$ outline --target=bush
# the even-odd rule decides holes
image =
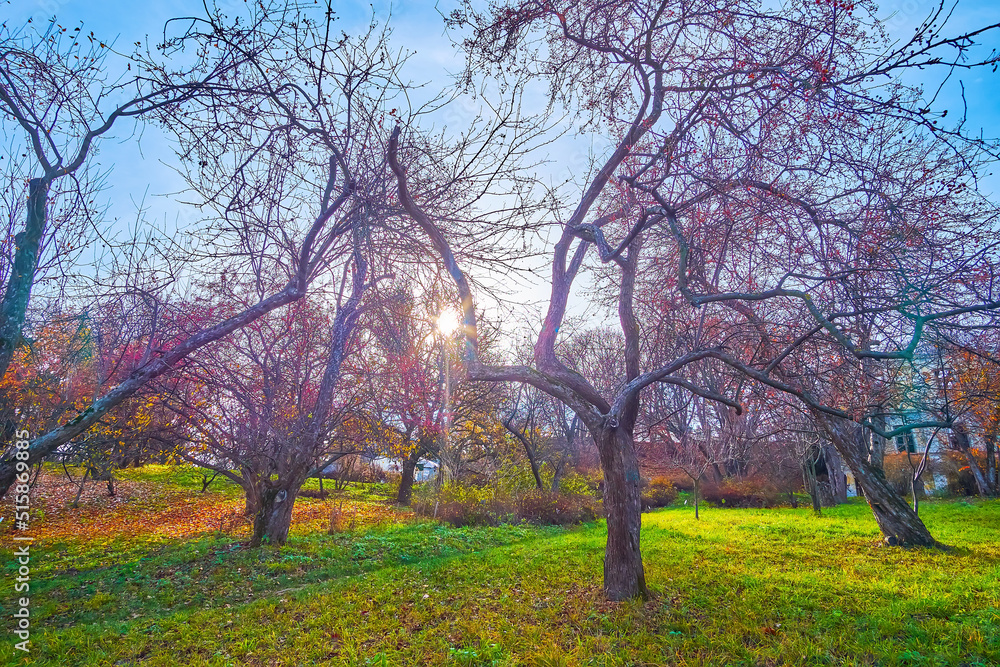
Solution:
[[[754,478],[745,479],[726,479],[720,485],[706,484],[700,487],[701,497],[706,501],[720,506],[742,508],[770,508],[779,506],[781,502],[781,493],[772,485],[765,481]]]
[[[887,482],[895,492],[901,496],[907,496],[911,494],[911,481],[913,471],[905,453],[892,453],[884,455],[883,466]],[[918,465],[921,457],[920,453],[910,454],[914,466]],[[924,477],[929,476],[929,471],[924,473]]]
[[[385,484],[390,489],[392,489],[393,495],[398,488],[402,480],[402,473],[389,471],[384,473],[384,481],[380,484]],[[379,492],[381,492],[380,488]]]
[[[934,471],[944,475],[947,481],[949,495],[958,496],[970,496],[978,494],[976,484],[967,460],[962,453],[953,451],[947,451],[941,453],[934,467]]]
[[[643,510],[665,507],[670,505],[678,498],[678,490],[670,480],[665,477],[659,476],[653,478],[644,484],[641,500]]]
[[[518,519],[537,525],[570,525],[595,520],[601,512],[600,504],[591,496],[553,492],[544,492],[536,490],[520,498],[516,508]]]
[[[416,508],[418,513],[430,517],[434,517],[454,527],[477,526],[494,526],[500,523],[496,514],[490,511],[485,505],[475,504],[465,504],[454,501],[446,501]]]
[[[441,520],[455,527],[472,526],[494,526],[504,523],[528,522],[538,525],[565,525],[594,520],[601,515],[601,504],[591,495],[546,492],[535,489],[521,495],[509,494],[496,488],[456,484],[450,484],[435,495],[428,484],[415,491],[412,507],[418,515]]]
[[[601,485],[603,480],[601,471],[597,470],[584,474],[585,473],[574,472],[566,475],[560,481],[560,492],[569,495],[590,496],[596,499],[602,498]]]

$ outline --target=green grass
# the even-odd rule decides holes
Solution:
[[[210,479],[212,473],[191,465],[168,465],[148,464],[140,468],[120,469],[115,471],[115,479],[153,483],[169,489],[201,492],[203,476],[207,473]],[[388,485],[356,482],[351,482],[336,496],[359,500],[383,500],[389,497],[394,497],[394,489],[390,489]],[[210,484],[207,491],[236,497],[243,497],[243,490],[239,485],[220,474]],[[320,479],[310,478],[302,485],[302,490],[320,491]],[[334,481],[326,478],[323,482],[323,491],[334,493]],[[71,471],[79,476],[83,475],[83,470],[71,467]]]
[[[519,527],[452,529],[425,523],[382,527],[330,536],[320,532],[293,538],[287,547],[249,551],[228,538],[210,536],[161,544],[145,555],[123,543],[120,556],[57,544],[44,545],[33,558],[33,652],[26,663],[44,665],[583,665],[774,665],[995,666],[1000,660],[1000,503],[933,502],[920,512],[936,538],[958,547],[952,552],[877,548],[878,532],[867,508],[856,502],[813,516],[810,510],[705,510],[699,522],[687,506],[644,515],[643,548],[647,579],[655,595],[648,602],[604,603],[600,588],[605,529],[600,522],[572,530]],[[7,582],[12,575],[9,556],[3,560]]]

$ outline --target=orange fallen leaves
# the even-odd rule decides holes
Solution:
[[[249,535],[252,522],[243,514],[245,502],[242,496],[211,492],[204,493],[140,481],[115,481],[115,496],[108,496],[106,482],[87,482],[78,507],[71,507],[79,488],[60,473],[44,471],[32,493],[32,519],[28,535],[43,541],[65,541],[131,539],[183,538],[220,531],[233,535]],[[357,527],[400,520],[402,516],[389,505],[351,500],[343,500],[332,496],[325,500],[301,498],[296,501],[292,524],[292,534],[326,530],[332,509],[337,506]],[[3,522],[3,532],[11,531],[11,523]]]

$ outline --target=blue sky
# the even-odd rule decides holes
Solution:
[[[105,39],[117,39],[118,43],[126,45],[146,37],[156,40],[166,19],[186,13],[200,13],[202,3],[198,0],[0,0],[0,15],[13,26],[22,23],[30,17],[41,21],[55,15],[63,25],[75,25],[82,21],[86,27]],[[461,67],[445,34],[439,11],[447,11],[454,2],[450,0],[389,3],[384,0],[376,0],[373,4],[361,1],[337,2],[335,6],[346,31],[365,25],[373,8],[383,18],[391,10],[396,42],[418,52],[413,61],[416,70],[415,79],[443,80],[447,71],[454,71]],[[975,72],[957,73],[953,81],[963,80],[970,109],[970,126],[984,129],[987,136],[1000,136],[1000,74],[981,69]],[[903,37],[912,34],[914,28],[937,4],[926,0],[892,0],[879,6],[893,37]],[[994,0],[965,0],[959,4],[949,24],[954,32],[1000,21],[1000,10]],[[245,0],[217,0],[220,6],[242,7]],[[995,35],[987,47],[1000,49],[1000,39]],[[945,101],[946,107],[957,113],[957,101]],[[958,85],[948,88],[951,95],[957,93]],[[914,73],[913,81],[919,81],[920,73]]]

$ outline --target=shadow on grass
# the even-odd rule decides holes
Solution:
[[[326,535],[318,533],[292,539],[285,547],[249,548],[243,543],[227,538],[209,536],[164,544],[140,556],[133,548],[129,563],[114,553],[114,546],[102,547],[102,554],[59,558],[60,563],[78,562],[80,567],[71,566],[47,573],[40,568],[32,589],[38,605],[33,612],[39,623],[53,629],[85,624],[125,621],[139,617],[156,617],[186,610],[245,604],[260,598],[296,590],[314,584],[372,572],[384,568],[422,563],[476,552],[522,541],[541,539],[562,533],[564,529],[521,526],[456,529],[429,523],[421,523]],[[57,544],[41,549],[36,560],[43,569],[47,553],[65,553],[65,545]]]

